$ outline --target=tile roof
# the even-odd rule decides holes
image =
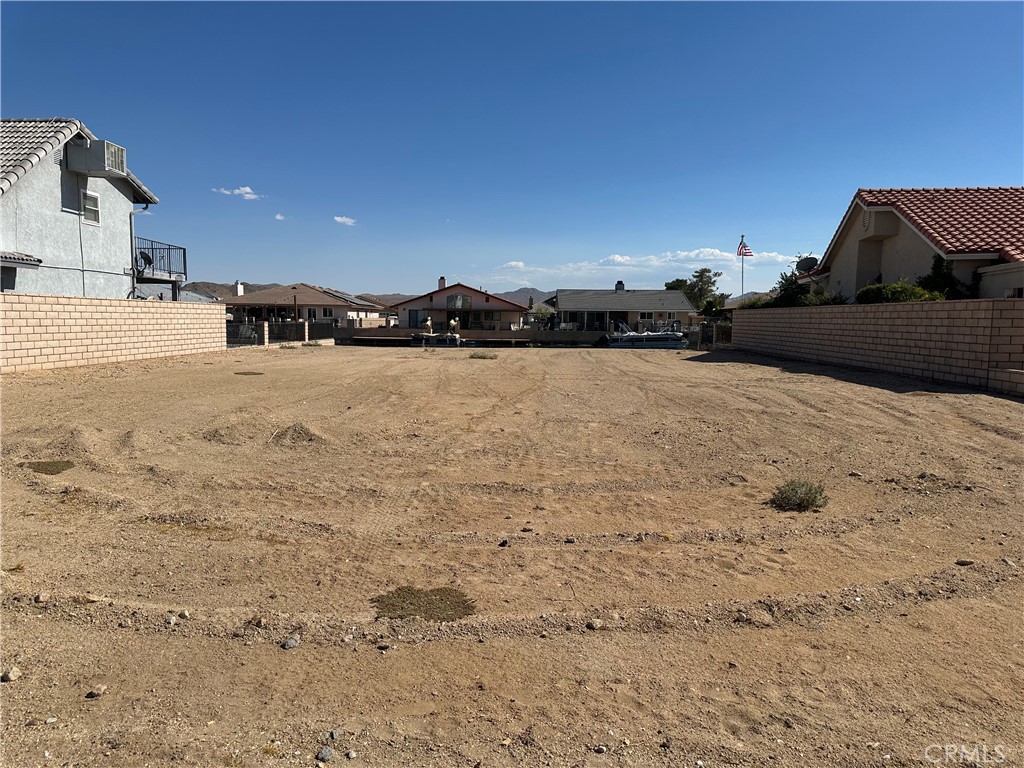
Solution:
[[[696,310],[681,291],[660,289],[650,290],[617,290],[557,289],[555,296],[544,302],[556,306],[559,311],[653,311],[692,312]]]
[[[81,134],[92,140],[97,138],[79,120],[71,118],[19,119],[4,118],[0,123],[0,197],[33,168],[62,147],[76,135]],[[160,200],[128,170],[127,179],[135,192],[132,202],[156,204]]]
[[[378,308],[365,302],[343,298],[350,295],[339,291],[303,283],[297,283],[273,288],[237,297],[232,295],[224,299],[225,306],[291,306],[295,303],[304,306],[344,306],[366,311],[374,311]]]
[[[22,264],[28,267],[42,265],[42,259],[21,253],[5,251],[0,251],[0,260],[6,265],[15,265]]]
[[[990,187],[986,188],[877,189],[859,189],[855,199],[868,208],[881,207],[892,208],[945,255],[988,253],[997,254],[1005,261],[1024,261],[1024,187]]]

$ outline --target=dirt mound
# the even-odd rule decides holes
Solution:
[[[286,427],[274,431],[269,441],[271,444],[281,447],[299,447],[317,444],[327,444],[327,439],[301,422],[296,422]]]

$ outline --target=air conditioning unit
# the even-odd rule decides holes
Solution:
[[[89,176],[112,177],[122,177],[127,175],[126,161],[126,149],[120,146],[103,140],[92,140],[83,145],[67,144],[66,151],[68,170]]]

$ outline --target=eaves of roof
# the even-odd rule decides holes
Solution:
[[[529,311],[528,307],[506,299],[488,293],[459,282],[447,286],[407,300],[393,305],[394,309],[409,304],[416,303],[433,296],[438,293],[457,287],[465,289],[477,295],[491,298],[515,308],[524,311]]]
[[[807,274],[820,275],[831,260],[857,206],[873,211],[890,211],[896,214],[905,224],[944,256],[968,255],[991,256],[1009,262],[1024,261],[1024,188],[1012,187],[858,189],[816,269]]]
[[[0,197],[9,190],[32,169],[61,148],[76,135],[81,134],[91,140],[97,140],[96,136],[78,120],[73,118],[46,118],[38,120],[6,119],[0,122],[0,135],[11,129],[14,124],[39,123],[47,132],[31,138],[28,144],[12,149],[9,141],[5,141],[5,152],[13,152],[10,163],[4,163],[4,167],[0,170]],[[141,204],[157,204],[160,200],[127,168],[126,179],[133,191],[133,202]]]
[[[661,289],[645,290],[619,290],[558,289],[554,297],[544,303],[553,302],[559,311],[658,311],[691,312],[695,311],[691,303],[681,291]]]

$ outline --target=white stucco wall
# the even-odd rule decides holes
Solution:
[[[0,250],[17,252],[43,259],[39,269],[18,269],[15,290],[20,293],[111,298],[125,298],[131,287],[131,277],[123,272],[131,267],[132,247],[130,234],[129,213],[133,208],[130,188],[126,180],[82,176],[67,171],[48,157],[32,169],[0,198]],[[99,197],[100,225],[86,223],[80,213],[81,189]]]

